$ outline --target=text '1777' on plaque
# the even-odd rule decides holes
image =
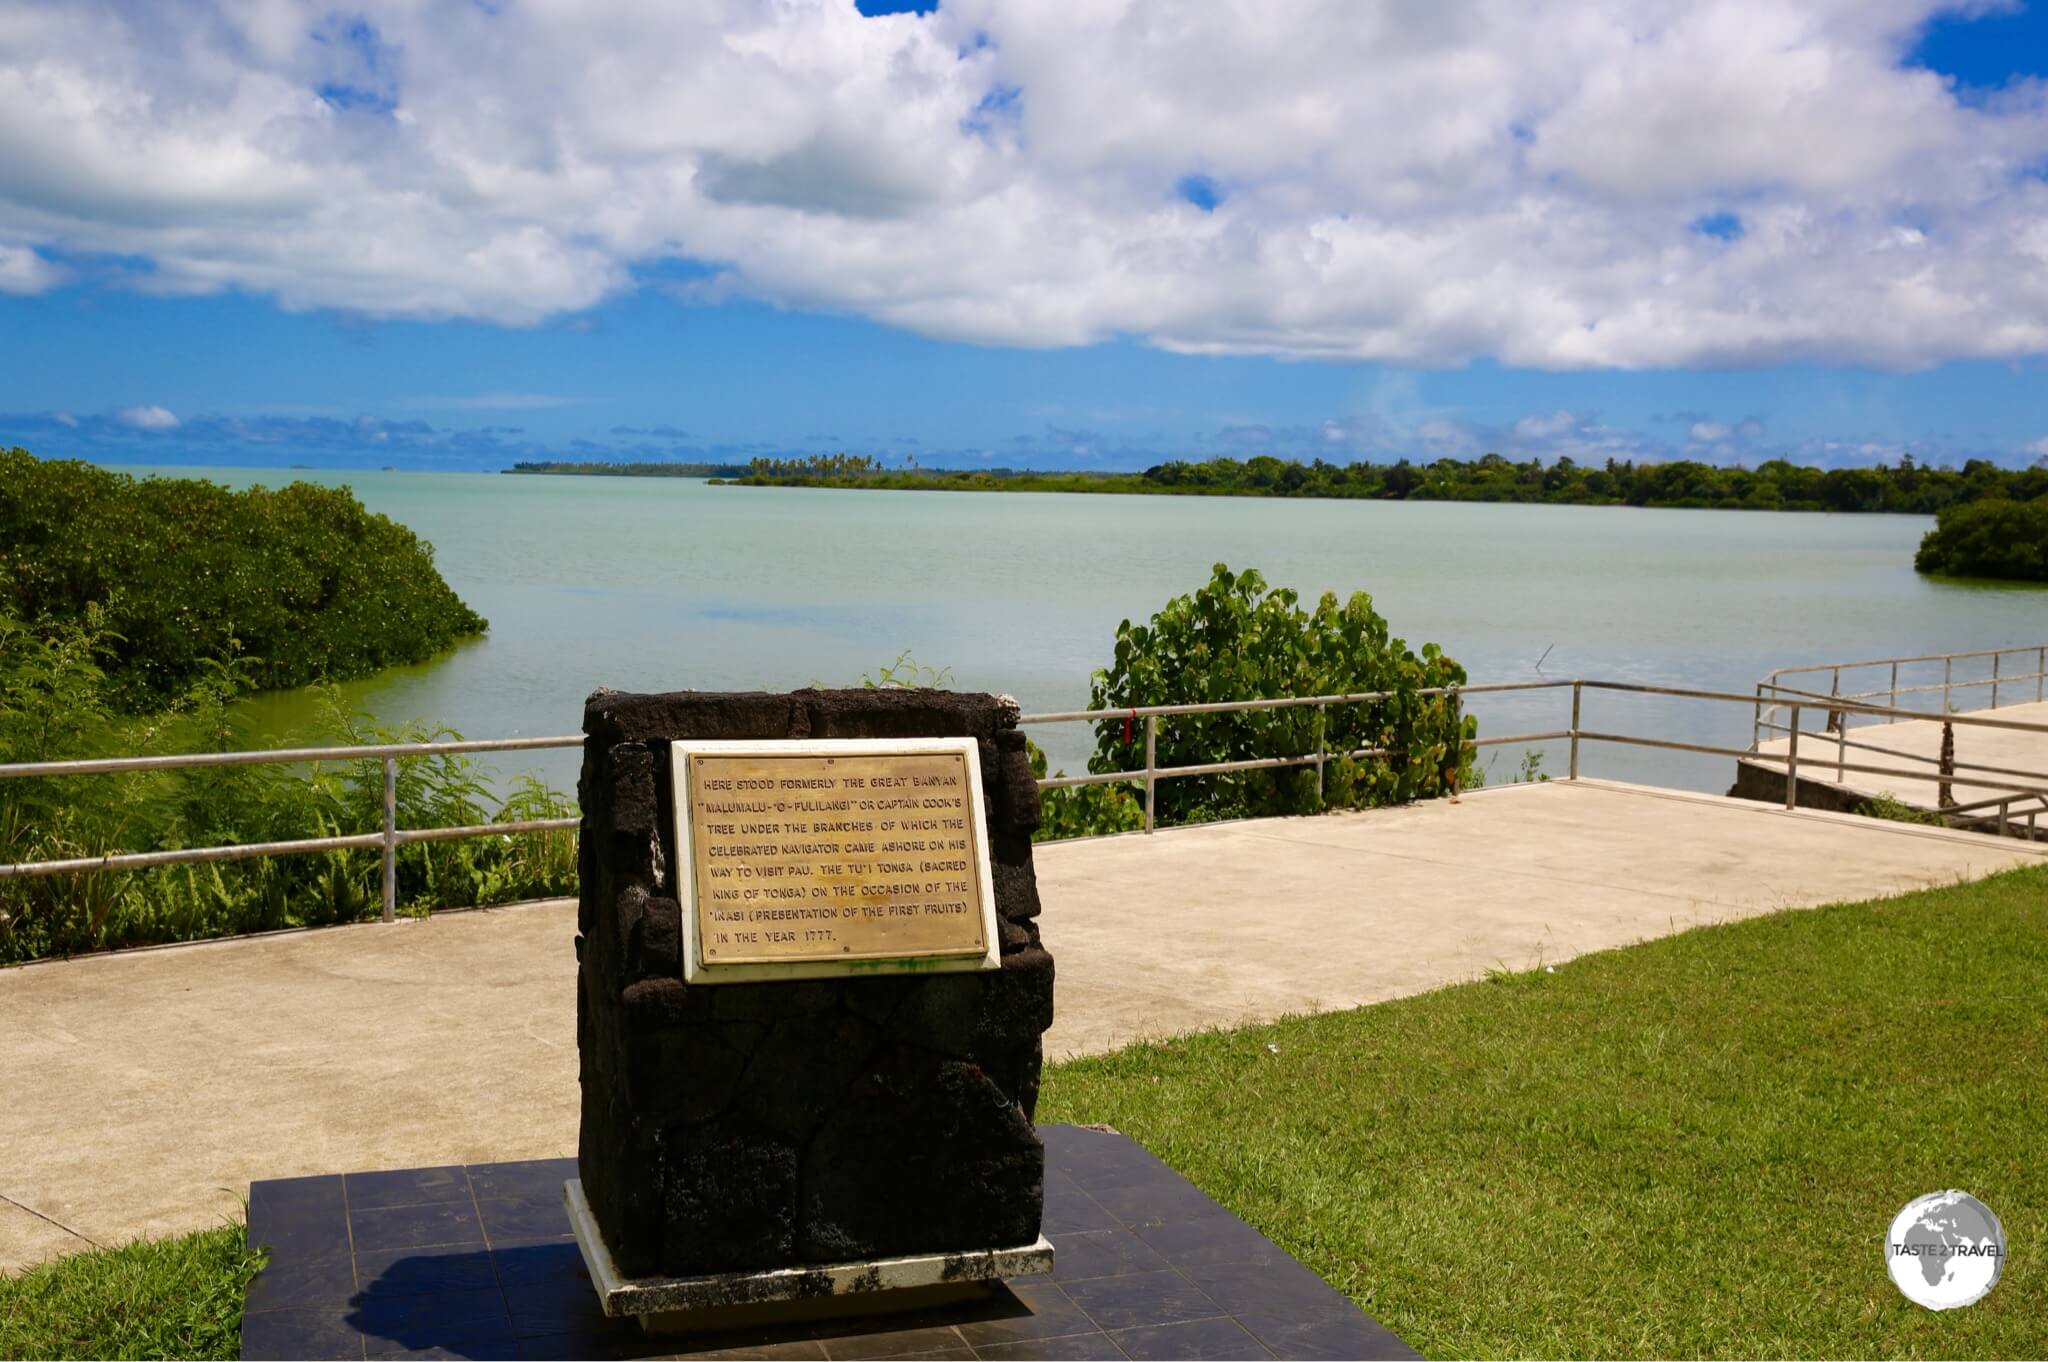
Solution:
[[[680,743],[673,748],[678,840],[684,851],[684,967],[690,983],[915,971],[969,970],[999,967],[977,746],[972,739]]]

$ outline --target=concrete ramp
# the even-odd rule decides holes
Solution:
[[[0,971],[0,1258],[1,1269],[84,1247],[198,1228],[235,1214],[251,1179],[572,1155],[578,1134],[572,902],[555,902],[58,962]],[[1940,884],[2048,860],[2048,846],[1706,796],[1586,781],[1510,787],[1400,809],[1200,827],[1039,848],[1044,936],[1059,962],[1052,1057],[1099,1052],[1143,1037],[1383,1000],[1474,977],[1495,965],[1522,968],[1723,919]]]
[[[1925,811],[1939,808],[1939,765],[1943,723],[1937,718],[1878,724],[1852,724],[1845,735],[1810,731],[1800,732],[1798,777],[1802,801],[1844,808],[1884,795]],[[1970,777],[1979,773],[2004,784],[2034,787],[2040,795],[2014,801],[2013,817],[2023,824],[2031,814],[2040,828],[2048,833],[2048,817],[2040,816],[2048,795],[2048,703],[2027,703],[1973,711],[1966,716],[2041,726],[2031,730],[1998,728],[1962,723],[1952,725],[1958,773],[1950,783],[1954,803],[1969,806],[2018,792],[1981,784]],[[1776,763],[1740,761],[1735,794],[1781,802],[1784,794],[1784,759],[1791,742],[1787,736],[1759,744],[1759,755],[1779,758]],[[1890,768],[1915,774],[1882,775],[1837,768],[1848,764]],[[1809,705],[1808,722],[1825,706]],[[1973,773],[1972,766],[1994,769]]]
[[[1961,832],[1603,781],[1585,780],[1494,788],[1467,796],[1363,813],[1214,825],[1059,845],[1039,863],[1047,939],[1058,959],[1057,1018],[1046,1044],[1059,1056],[1104,1051],[1140,1037],[1371,1003],[1481,976],[1490,968],[1523,969],[1702,925],[1781,909],[1876,897],[2048,861],[2048,848]]]

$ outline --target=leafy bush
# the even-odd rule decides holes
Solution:
[[[73,461],[44,461],[14,447],[0,452],[0,612],[41,627],[76,619],[89,607],[100,607],[100,656],[116,709],[137,713],[175,702],[205,674],[209,665],[239,648],[250,684],[267,690],[362,676],[395,664],[422,661],[488,626],[452,592],[433,565],[431,547],[385,516],[370,514],[349,491],[303,484],[235,492],[198,479],[132,478]]]
[[[1306,706],[1174,716],[1159,720],[1156,760],[1161,768],[1330,753],[1320,794],[1313,766],[1259,769],[1158,782],[1157,824],[1314,812],[1327,807],[1366,807],[1431,797],[1456,788],[1471,762],[1463,741],[1476,735],[1476,720],[1462,716],[1456,695],[1423,695],[1421,691],[1463,684],[1466,672],[1431,643],[1418,655],[1395,637],[1362,591],[1342,603],[1326,592],[1311,612],[1300,609],[1295,591],[1269,588],[1255,569],[1236,574],[1220,563],[1203,589],[1173,599],[1145,625],[1119,624],[1111,667],[1094,673],[1090,708],[1105,709],[1383,691],[1387,698],[1324,708]],[[1097,724],[1093,772],[1143,770],[1144,724],[1112,718]]]
[[[382,763],[372,760],[304,765],[273,764],[0,780],[0,863],[68,859],[122,852],[293,840],[378,831],[382,817]],[[174,866],[142,871],[0,879],[0,963],[128,946],[364,919],[381,913],[380,851],[356,850]],[[82,757],[238,750],[247,745],[231,709],[257,664],[229,649],[227,657],[202,660],[194,680],[172,705],[139,717],[118,712],[115,687],[99,663],[113,648],[102,609],[92,608],[78,620],[37,630],[0,615],[0,762],[30,762]],[[568,830],[406,845],[397,854],[397,899],[408,914],[443,906],[496,903],[575,892],[575,833]],[[569,799],[527,778],[501,804],[490,797],[483,772],[460,754],[405,759],[398,764],[397,802],[400,827],[455,826],[573,816]],[[460,736],[446,729],[373,727],[343,712],[332,694],[315,732],[290,736],[284,746],[427,741]]]
[[[1925,535],[1916,555],[1915,568],[1922,573],[2048,582],[2048,496],[2027,501],[1990,499],[1944,508],[1938,513],[1936,528]]]

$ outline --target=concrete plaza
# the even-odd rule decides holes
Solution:
[[[0,1148],[0,1271],[87,1246],[198,1228],[234,1215],[252,1179],[572,1155],[578,1118],[572,902],[554,902],[40,964],[0,973]],[[1057,1019],[1047,1038],[1049,1059],[1097,1052],[1148,1036],[1370,1003],[1472,978],[1497,965],[1521,969],[1725,919],[1898,892],[2048,862],[2047,845],[1590,780],[1498,788],[1447,801],[1360,813],[1216,825],[1045,846],[1037,852],[1045,941],[1058,959]]]

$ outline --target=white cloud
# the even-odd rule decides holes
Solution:
[[[147,431],[162,431],[174,429],[180,425],[179,418],[171,411],[159,405],[141,405],[120,410],[114,414],[117,421],[135,429]]]
[[[2022,452],[2048,459],[2048,435],[2026,446]]]
[[[0,243],[0,293],[27,295],[44,292],[65,281],[68,273],[60,267],[45,259],[32,249]]]
[[[1709,443],[1725,440],[1731,433],[1731,427],[1722,423],[1706,421],[1699,421],[1692,424],[1689,429],[1690,438],[1695,441]]]
[[[1514,436],[1522,440],[1542,440],[1552,438],[1574,428],[1577,419],[1569,411],[1559,410],[1548,416],[1526,416],[1516,422],[1513,429]]]
[[[537,0],[501,7],[366,0],[351,30],[320,0],[112,7],[0,3],[0,236],[0,288],[52,287],[46,250],[147,260],[135,284],[167,292],[257,289],[291,307],[530,325],[655,279],[693,298],[746,297],[857,313],[938,337],[1043,347],[1132,333],[1165,348],[1454,364],[1479,356],[1550,368],[1765,364],[1798,359],[1897,366],[2048,353],[2048,182],[2027,173],[2048,155],[2048,84],[2025,82],[1992,101],[1963,105],[1938,76],[1899,63],[1936,0],[1598,1],[1564,10],[1489,0],[1367,7],[1356,0],[1240,7],[1129,0],[1076,8],[1023,0],[948,0],[934,15],[862,19],[848,0],[712,0],[676,7],[625,0]],[[1217,188],[1212,212],[1180,199],[1174,186],[1197,173]],[[1741,222],[1730,240],[1688,224],[1727,211]],[[713,267],[680,285],[660,272],[679,257]]]

